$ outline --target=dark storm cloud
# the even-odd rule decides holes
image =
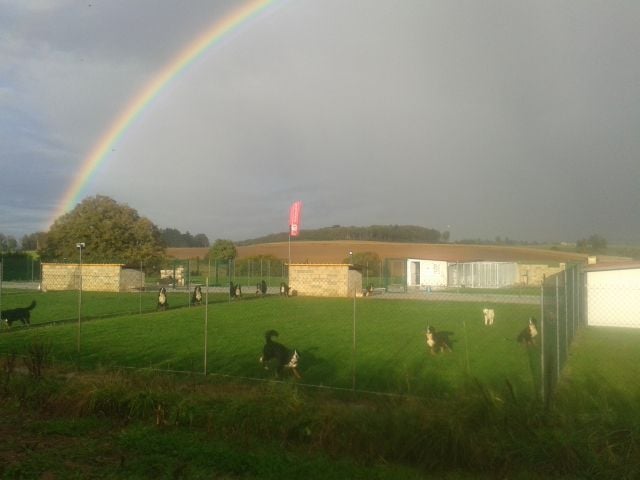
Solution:
[[[123,135],[85,192],[106,194],[135,208],[161,226],[237,240],[285,230],[289,203],[297,199],[304,201],[303,229],[330,225],[415,224],[443,230],[450,227],[453,239],[505,237],[528,240],[575,240],[597,232],[612,240],[640,240],[640,228],[635,213],[640,205],[639,173],[640,81],[640,8],[636,2],[451,2],[291,1],[281,3],[227,38],[174,79]],[[11,115],[0,121],[0,138],[16,139],[0,161],[24,164],[34,182],[34,205],[40,200],[44,220],[95,142],[138,91],[202,31],[239,3],[190,2],[188,8],[174,2],[83,2],[39,2],[37,9],[0,1],[0,27],[3,31],[0,108]],[[25,172],[16,167],[3,182],[6,193],[17,195],[13,180]],[[10,221],[16,231],[33,231],[35,214],[29,211],[30,222]],[[170,191],[171,202],[157,202]],[[55,164],[59,177],[45,167]]]

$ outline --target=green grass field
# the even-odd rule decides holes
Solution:
[[[537,397],[539,350],[518,345],[514,339],[529,316],[538,313],[537,305],[497,304],[494,327],[483,326],[480,304],[380,298],[334,299],[271,296],[230,302],[224,295],[209,296],[210,305],[188,308],[172,295],[170,311],[155,313],[155,295],[142,296],[144,313],[139,313],[140,297],[135,294],[84,294],[79,354],[77,350],[77,293],[10,292],[3,300],[3,308],[37,302],[32,326],[0,329],[0,394],[6,414],[0,417],[0,478],[42,478],[45,471],[59,478],[267,478],[411,478],[637,478],[640,473],[640,417],[637,412],[640,330],[585,327],[579,330],[552,402],[545,406]],[[264,331],[273,328],[280,332],[280,341],[301,351],[302,381],[262,382],[273,377],[258,366]],[[11,360],[11,351],[22,355],[35,345],[51,345],[52,366],[39,377]],[[453,352],[433,356],[427,353],[423,335],[427,323],[453,333]],[[205,311],[207,323],[207,376],[165,373],[163,369],[204,372]],[[156,408],[166,411],[165,422],[158,425]],[[72,458],[74,477],[63,458]],[[357,393],[351,393],[355,365]],[[364,390],[398,395],[370,395]]]
[[[447,396],[472,377],[488,385],[503,385],[506,379],[523,392],[533,393],[539,377],[536,349],[526,349],[514,341],[529,315],[537,315],[537,306],[508,304],[498,308],[498,321],[490,328],[482,324],[482,304],[453,302],[441,303],[410,300],[336,299],[268,296],[231,302],[222,294],[209,296],[209,306],[187,307],[187,293],[170,296],[171,310],[155,313],[155,295],[83,293],[80,328],[78,322],[78,298],[75,292],[21,293],[9,296],[13,305],[27,305],[34,297],[39,304],[33,312],[31,328],[13,327],[0,332],[0,353],[22,353],[33,341],[51,343],[53,361],[73,362],[85,368],[112,366],[205,372],[205,320],[207,324],[207,373],[242,377],[270,378],[258,363],[266,329],[276,329],[280,334],[279,341],[300,351],[303,384],[349,389],[355,389],[426,396]],[[453,351],[433,356],[428,353],[423,334],[429,324],[452,333]],[[80,354],[78,350],[78,330],[80,334]]]

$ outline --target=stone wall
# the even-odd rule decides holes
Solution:
[[[559,266],[552,266],[540,264],[518,264],[519,283],[524,286],[541,286],[544,278],[558,273],[565,270],[565,264],[560,262]]]
[[[346,297],[354,295],[354,290],[358,293],[362,292],[362,274],[356,270],[350,269],[348,264],[293,264],[289,266],[289,286],[301,296]]]
[[[140,288],[144,281],[144,273],[133,270],[124,270],[120,264],[81,264],[64,264],[42,263],[42,282],[41,287],[43,291],[78,290],[80,286],[80,272],[82,272],[82,291],[95,291],[112,292],[127,291]]]

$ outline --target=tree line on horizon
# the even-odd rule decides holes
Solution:
[[[122,263],[128,265],[139,265],[143,263],[151,268],[166,260],[166,247],[199,247],[210,248],[213,256],[228,256],[230,245],[242,246],[262,243],[283,242],[288,240],[288,231],[238,242],[218,238],[212,246],[205,234],[183,233],[174,228],[159,229],[151,220],[139,215],[136,210],[105,196],[87,197],[71,211],[59,217],[47,232],[38,232],[24,236],[20,246],[14,237],[0,233],[0,254],[4,255],[36,251],[43,261],[71,261],[79,256],[78,245],[84,243],[87,249],[82,252],[85,261]],[[311,241],[335,241],[342,240],[410,243],[449,243],[450,232],[412,225],[374,225],[363,227],[334,225],[326,228],[302,230],[297,239]],[[593,235],[588,238],[579,240],[574,247],[577,251],[591,253],[605,253],[608,247],[606,239],[600,235]],[[493,241],[480,240],[458,241],[454,243],[510,245],[521,243],[498,237]],[[630,247],[627,257],[640,258],[640,250]]]
[[[335,241],[344,240],[413,243],[438,243],[449,242],[449,231],[441,232],[435,229],[412,225],[374,225],[362,227],[358,226],[348,226],[332,225],[334,226],[315,229],[305,229],[300,231],[297,240],[308,241]],[[289,238],[287,232],[280,232],[235,243],[241,246],[264,243],[284,242]]]

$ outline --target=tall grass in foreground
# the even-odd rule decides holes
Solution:
[[[560,392],[556,405],[544,410],[536,399],[516,393],[508,382],[493,389],[471,379],[450,398],[383,397],[342,392],[310,392],[290,382],[251,384],[195,376],[189,377],[153,373],[145,374],[108,370],[89,374],[52,371],[43,379],[5,372],[0,395],[6,405],[20,405],[20,411],[42,412],[49,418],[71,419],[110,418],[119,434],[111,436],[111,448],[128,460],[112,465],[105,474],[124,476],[145,468],[139,462],[160,472],[172,471],[183,462],[195,471],[272,479],[296,469],[289,463],[293,457],[310,469],[309,478],[359,478],[351,473],[363,467],[370,469],[360,478],[376,478],[375,472],[406,467],[405,478],[430,474],[439,479],[447,472],[457,472],[453,478],[628,478],[636,478],[640,471],[640,415],[628,396],[583,388]],[[312,471],[321,457],[329,459],[324,477]],[[233,460],[226,464],[215,451],[222,443]],[[339,465],[352,464],[353,471],[346,467],[330,472],[328,465],[334,462]],[[269,463],[250,462],[269,450]]]

